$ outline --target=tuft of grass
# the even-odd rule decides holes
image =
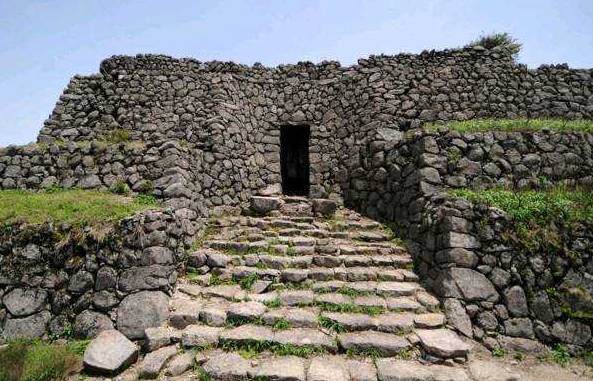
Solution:
[[[505,356],[506,354],[505,350],[502,348],[498,347],[493,349],[492,350],[492,355],[495,357],[501,358]]]
[[[135,198],[125,197],[111,193],[91,190],[69,189],[55,189],[42,192],[34,192],[19,190],[6,190],[0,191],[0,223],[7,224],[21,222],[31,224],[40,224],[48,222],[55,223],[63,223],[73,226],[91,226],[102,225],[116,222],[136,212],[155,208],[157,203],[154,197],[145,195]]]
[[[122,179],[118,179],[110,186],[109,191],[112,193],[122,195],[127,195],[131,192],[130,188],[127,183],[123,180]]]
[[[101,140],[107,143],[112,144],[125,143],[130,141],[131,136],[130,131],[122,128],[118,128],[111,131],[107,134],[102,137]]]
[[[279,308],[281,305],[282,304],[280,299],[279,298],[275,298],[275,299],[268,301],[264,301],[263,303],[266,307],[271,308]]]
[[[581,190],[572,190],[562,187],[557,187],[545,191],[525,190],[515,190],[493,189],[476,191],[467,189],[455,190],[451,191],[452,196],[464,198],[472,202],[484,204],[498,208],[508,213],[517,223],[531,223],[544,224],[554,221],[576,222],[593,221],[593,192]]]
[[[318,317],[318,323],[320,327],[337,333],[341,333],[346,332],[346,328],[340,323],[327,317],[320,315]]]
[[[291,322],[284,318],[279,318],[281,319],[276,320],[272,326],[273,330],[284,330],[292,328],[292,326]]]
[[[324,348],[311,345],[306,345],[300,346],[289,344],[281,344],[263,341],[251,341],[224,341],[222,344],[222,350],[227,351],[238,352],[243,357],[248,359],[256,357],[258,353],[267,352],[271,352],[280,356],[289,356],[289,355],[308,358],[314,355],[323,354],[327,352]]]
[[[382,357],[381,352],[379,351],[375,348],[364,348],[356,347],[354,348],[349,348],[346,353],[348,357],[355,357],[359,356],[364,357],[371,357],[369,358],[376,359]]]
[[[565,346],[558,344],[552,348],[550,352],[550,358],[555,362],[564,367],[565,366],[571,361],[571,357],[567,350]]]
[[[385,312],[385,308],[378,306],[362,306],[356,305],[352,303],[337,303],[317,302],[314,304],[323,311],[331,312],[346,313],[361,313],[366,314],[371,316],[375,316],[381,314]]]
[[[17,340],[9,343],[8,346],[0,351],[0,380],[5,381],[33,381],[64,380],[71,374],[79,370],[82,364],[81,359],[82,354],[89,341],[77,342],[72,342],[63,344],[44,342],[37,340]]]
[[[229,316],[226,320],[226,326],[229,327],[237,327],[248,324],[262,325],[266,324],[265,323],[262,318],[252,318],[254,319],[244,317],[234,316]]]
[[[593,132],[593,120],[571,120],[549,119],[473,119],[475,120],[457,121],[451,121],[443,123],[434,122],[424,125],[425,130],[433,131],[443,127],[463,133],[498,131],[505,131],[509,132],[520,131],[535,131],[544,129],[548,129],[556,131],[567,131]]]
[[[195,369],[194,367],[194,372],[197,376],[198,377],[198,381],[213,381],[212,377],[204,371],[201,367],[196,365]]]
[[[244,290],[251,290],[253,286],[253,285],[258,279],[258,275],[255,273],[248,275],[239,279],[235,276],[233,276],[233,280]]]

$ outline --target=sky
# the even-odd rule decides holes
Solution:
[[[308,60],[314,62],[331,59],[348,66],[371,54],[418,53],[425,49],[440,49],[458,47],[487,33],[507,32],[524,44],[518,61],[534,68],[542,64],[566,63],[575,68],[593,68],[593,0],[417,0],[413,1],[381,0],[229,0],[225,1],[127,0],[78,0],[50,1],[0,0],[0,145],[32,143],[72,75],[97,73],[102,59],[118,54],[158,53],[179,57],[192,57],[201,60],[230,60],[245,64],[262,63],[269,66]]]

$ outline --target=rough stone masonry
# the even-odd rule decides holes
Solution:
[[[446,131],[424,132],[418,129],[425,122],[487,118],[536,118],[593,119],[593,69],[570,69],[565,65],[543,66],[533,71],[515,62],[510,51],[503,46],[487,49],[479,46],[462,49],[370,57],[346,68],[337,62],[301,63],[270,68],[257,64],[250,67],[227,62],[204,62],[153,55],[115,56],[102,62],[98,75],[73,77],[39,135],[37,145],[0,148],[0,188],[40,189],[54,186],[106,189],[117,182],[126,182],[134,192],[151,192],[161,199],[169,214],[150,217],[143,229],[158,238],[146,247],[111,248],[119,260],[90,251],[82,265],[70,268],[41,261],[35,275],[12,271],[51,250],[46,241],[23,242],[4,239],[0,256],[0,332],[18,332],[35,328],[38,333],[62,328],[65,315],[76,315],[80,331],[118,324],[117,308],[138,292],[151,292],[156,299],[175,284],[179,255],[203,226],[203,218],[244,207],[252,196],[281,194],[280,128],[287,125],[309,125],[310,197],[337,199],[369,216],[395,223],[403,237],[409,240],[423,281],[441,291],[442,300],[458,331],[486,342],[493,331],[507,336],[582,345],[591,341],[591,325],[567,317],[558,311],[546,316],[545,296],[536,294],[537,304],[523,296],[528,277],[515,277],[508,259],[513,248],[504,249],[477,233],[477,220],[485,213],[457,200],[451,200],[442,192],[450,187],[534,184],[541,173],[553,181],[574,184],[591,184],[591,134],[541,132],[460,134]],[[569,279],[585,282],[593,274],[590,254],[583,264],[567,264],[551,284]],[[159,311],[153,311],[152,318],[159,320]]]

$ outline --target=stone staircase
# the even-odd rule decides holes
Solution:
[[[197,366],[191,372],[201,380],[413,380],[470,380],[464,367],[470,347],[446,326],[446,320],[437,300],[423,288],[414,272],[411,257],[390,231],[377,222],[367,219],[328,200],[310,200],[296,197],[284,198],[254,197],[248,215],[224,217],[212,221],[200,245],[187,259],[187,274],[180,279],[170,305],[171,312],[168,326],[146,329],[145,349],[153,354],[177,343],[187,351],[195,349]]]

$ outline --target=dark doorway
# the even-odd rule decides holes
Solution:
[[[309,145],[310,131],[309,126],[303,125],[298,126],[283,126],[281,129],[281,165],[282,187],[284,195],[309,196],[309,182]]]

